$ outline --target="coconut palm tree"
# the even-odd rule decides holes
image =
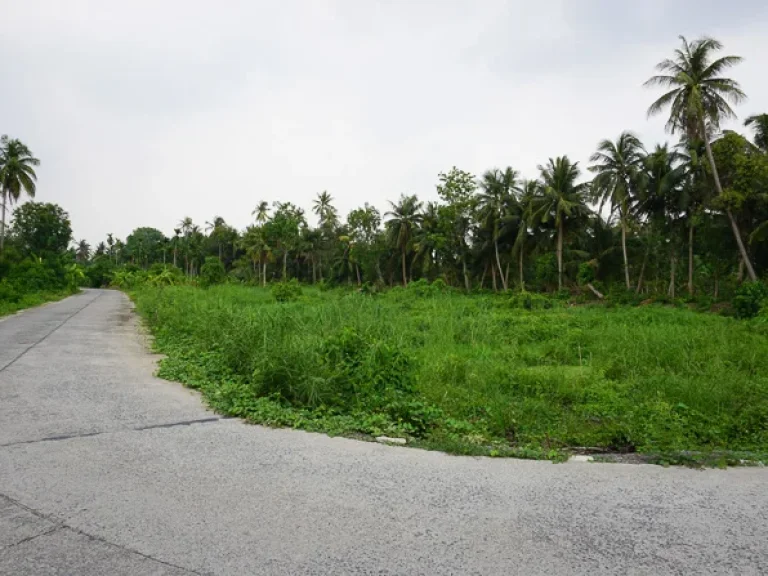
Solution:
[[[713,38],[705,37],[689,42],[681,35],[682,48],[675,50],[675,58],[664,60],[655,66],[661,74],[651,77],[644,85],[651,87],[661,87],[670,89],[655,101],[648,109],[648,116],[658,114],[669,106],[670,112],[667,128],[671,133],[682,131],[692,140],[698,138],[704,141],[707,155],[718,195],[722,197],[723,191],[710,143],[711,132],[719,130],[721,120],[736,117],[731,105],[744,101],[746,96],[736,81],[719,75],[742,60],[739,56],[725,56],[713,58],[714,54],[722,48],[722,44]],[[747,253],[738,225],[730,207],[726,206],[725,210],[738,246],[740,254],[751,280],[756,280],[757,276]]]
[[[750,116],[745,120],[744,125],[748,127],[753,126],[755,133],[754,142],[757,147],[766,152],[768,152],[768,114],[764,113],[762,114],[754,115]]]
[[[594,164],[588,169],[596,175],[591,186],[595,201],[599,199],[600,213],[607,202],[611,205],[611,213],[618,210],[620,222],[626,289],[631,288],[626,240],[631,205],[636,199],[638,188],[642,186],[643,170],[644,147],[638,138],[630,132],[623,132],[615,142],[606,139],[599,143],[597,151],[589,158]]]
[[[406,196],[402,195],[398,203],[390,202],[392,210],[385,214],[389,219],[387,225],[389,232],[391,244],[401,252],[402,262],[402,271],[403,285],[407,287],[408,280],[406,264],[407,255],[407,251],[411,243],[415,230],[421,221],[421,216],[420,212],[422,204],[415,195]]]
[[[332,196],[326,191],[318,194],[316,199],[313,202],[312,212],[318,216],[321,227],[333,226],[337,223],[338,219],[337,211],[332,204],[333,200]]]
[[[3,249],[6,229],[6,211],[8,204],[18,201],[23,190],[29,197],[34,198],[36,190],[36,182],[37,178],[34,168],[39,165],[39,160],[33,156],[29,148],[18,139],[12,139],[4,134],[0,139],[0,187],[2,195],[2,215],[0,219],[0,253]]]
[[[81,239],[77,244],[76,249],[76,257],[77,261],[82,263],[87,262],[90,256],[91,252],[91,248],[89,244],[85,239]]]
[[[557,236],[556,252],[558,268],[558,289],[562,291],[563,283],[563,243],[566,226],[573,219],[589,214],[590,210],[587,205],[587,192],[588,188],[586,184],[576,182],[580,175],[578,162],[572,163],[566,155],[555,159],[550,158],[547,164],[539,167],[542,184],[540,194],[536,201],[537,206],[534,210],[534,219],[544,223],[553,220]]]
[[[255,216],[256,221],[259,225],[263,225],[269,218],[269,207],[268,202],[264,201],[260,201],[257,206],[252,212],[252,216]]]
[[[519,282],[521,291],[525,291],[524,270],[524,259],[526,250],[530,235],[529,230],[535,226],[533,219],[536,206],[536,199],[539,193],[541,186],[540,182],[533,180],[527,180],[522,183],[520,195],[517,202],[517,213],[511,217],[517,219],[517,232],[512,250],[513,254],[517,254],[519,269]]]
[[[640,189],[637,203],[633,207],[634,217],[645,221],[646,241],[646,250],[635,292],[641,293],[647,262],[651,252],[651,239],[656,231],[666,238],[669,244],[670,256],[670,292],[674,292],[674,272],[676,257],[676,245],[669,240],[679,235],[675,232],[679,227],[679,212],[688,209],[683,190],[688,176],[684,156],[675,150],[670,150],[666,144],[658,146],[645,157],[646,185]]]
[[[516,201],[516,195],[521,191],[518,181],[518,172],[508,166],[504,171],[496,169],[485,172],[480,181],[480,187],[482,191],[478,196],[478,215],[485,226],[492,231],[491,236],[494,245],[495,259],[502,282],[503,289],[506,291],[508,287],[504,272],[501,265],[499,250],[499,240],[502,221],[508,206]]]
[[[222,260],[223,243],[223,239],[222,237],[226,231],[227,224],[222,216],[216,216],[212,221],[206,222],[206,226],[205,231],[209,233],[209,237],[213,239],[216,243],[218,251],[218,256],[219,260]]]

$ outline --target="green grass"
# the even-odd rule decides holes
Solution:
[[[559,458],[571,450],[584,447],[654,454],[659,461],[677,461],[673,454],[754,454],[761,458],[768,450],[768,336],[760,325],[674,307],[569,307],[561,302],[537,298],[532,301],[516,296],[474,296],[416,287],[373,296],[347,292],[307,290],[298,301],[277,303],[269,290],[229,284],[204,290],[192,287],[141,288],[132,295],[155,336],[157,349],[167,355],[158,374],[200,390],[214,409],[260,423],[348,435],[392,435],[409,437],[413,444],[457,453]]]
[[[8,300],[0,299],[0,317],[15,313],[21,310],[38,306],[50,302],[57,301],[73,294],[68,290],[61,291],[48,291],[32,292],[24,294],[21,298],[10,301]]]

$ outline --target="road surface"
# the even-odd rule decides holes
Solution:
[[[147,352],[126,296],[114,291],[89,291],[0,321],[0,575],[379,574],[768,574],[768,469],[697,470],[639,465],[541,462],[459,457],[287,430],[273,430],[220,418],[205,409],[194,392],[153,377],[156,359]]]

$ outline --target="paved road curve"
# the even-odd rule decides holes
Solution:
[[[768,574],[768,469],[694,470],[645,466],[539,462],[462,458],[284,430],[271,430],[219,418],[205,410],[192,392],[153,377],[154,359],[145,351],[126,297],[114,291],[90,292],[0,321],[0,575],[365,574]]]

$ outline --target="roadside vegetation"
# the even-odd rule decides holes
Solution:
[[[36,178],[35,167],[39,165],[39,161],[25,144],[18,140],[3,136],[0,140],[0,190],[3,196],[0,211],[0,316],[62,298],[77,291],[85,279],[84,269],[76,264],[74,250],[68,250],[72,232],[68,214],[55,204],[30,202],[20,205],[14,210],[12,226],[7,227],[7,207],[21,200],[23,195],[34,198],[36,190]]]
[[[210,288],[141,286],[132,293],[138,308],[155,335],[157,349],[168,356],[161,364],[160,376],[200,389],[209,403],[220,412],[264,424],[330,432],[334,434],[402,437],[418,444],[459,453],[560,458],[567,451],[639,452],[672,455],[685,452],[762,452],[768,447],[768,322],[739,320],[662,304],[628,307],[574,302],[530,294],[464,294],[441,283],[418,282],[378,295],[348,289],[324,290],[303,288],[301,295],[285,298],[285,287],[277,283],[272,290],[238,285],[215,286]]]

